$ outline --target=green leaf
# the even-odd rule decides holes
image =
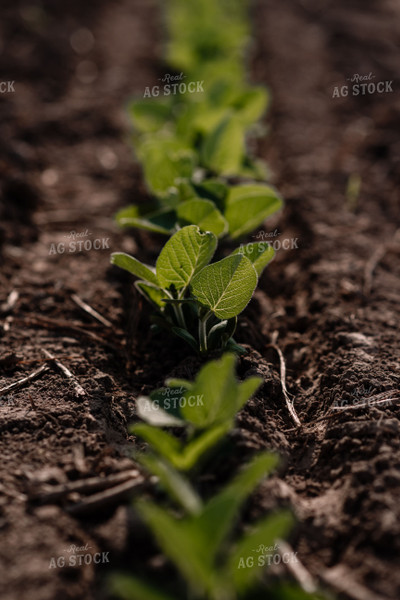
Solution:
[[[229,191],[229,187],[223,181],[216,179],[208,179],[199,184],[192,183],[193,187],[196,193],[199,197],[211,200],[220,210],[224,210],[224,201]]]
[[[199,514],[202,508],[202,501],[194,489],[190,485],[186,479],[166,462],[158,457],[149,454],[140,456],[140,461],[146,468],[150,472],[158,477],[163,487],[173,499],[175,499],[189,515],[194,515]]]
[[[133,122],[134,127],[139,131],[145,133],[158,131],[168,120],[171,116],[171,109],[170,102],[163,101],[159,99],[147,99],[143,100],[135,100],[130,103],[128,107],[129,114]]]
[[[142,423],[135,424],[131,429],[131,431],[149,443],[153,450],[158,453],[168,461],[172,466],[181,471],[187,471],[192,469],[206,453],[218,443],[227,433],[231,426],[231,422],[225,422],[208,429],[196,437],[184,446],[176,437],[156,427]]]
[[[226,257],[220,261],[203,268],[192,280],[191,289],[193,294],[201,304],[207,307],[220,319],[228,319],[237,315],[246,307],[251,298],[257,283],[257,274],[251,262],[246,257],[239,255]]]
[[[253,396],[263,383],[263,380],[259,377],[249,377],[244,381],[238,384],[236,403],[236,410],[239,411],[252,396]]]
[[[169,239],[163,248],[157,260],[156,267],[157,278],[162,288],[167,289],[173,284],[177,290],[185,289],[190,282],[194,274],[208,263],[211,259],[215,251],[217,243],[217,238],[210,232],[202,233],[197,226],[191,225],[180,230]]]
[[[175,454],[179,454],[182,448],[182,443],[174,436],[160,429],[144,423],[138,423],[129,429],[136,435],[140,437],[150,444],[153,449],[169,460],[173,458]]]
[[[181,410],[182,417],[187,421],[199,428],[206,428],[219,422],[228,421],[232,421],[237,411],[236,406],[237,383],[234,372],[235,360],[235,355],[226,353],[220,360],[212,361],[206,364],[201,370],[197,376],[192,388],[185,394],[185,398],[193,397],[202,399],[202,404],[192,406],[187,402]]]
[[[177,567],[185,579],[198,591],[212,588],[215,577],[209,556],[208,549],[203,543],[201,535],[194,535],[189,523],[185,519],[179,520],[172,517],[164,510],[150,502],[139,501],[136,505],[145,522],[149,525],[160,547],[166,555]]]
[[[125,253],[111,253],[111,263],[127,271],[136,276],[149,282],[158,287],[158,280],[156,274],[152,268],[142,263],[133,257]]]
[[[218,237],[227,232],[228,226],[227,222],[223,216],[212,201],[198,198],[200,199],[196,199],[188,200],[179,205],[177,209],[177,215],[181,225],[195,224],[203,231],[209,231],[213,233]]]
[[[263,115],[267,108],[269,97],[267,90],[263,87],[254,87],[246,90],[237,95],[232,105],[236,111],[237,117],[247,126],[258,121]]]
[[[226,200],[226,210],[224,215],[229,224],[229,230],[231,238],[237,238],[253,230],[257,227],[269,216],[278,210],[282,207],[282,200],[277,191],[273,187],[260,184],[245,184],[231,187]]]
[[[165,306],[165,302],[163,300],[167,298],[166,293],[159,287],[149,283],[142,281],[135,282],[135,286],[141,294],[157,308],[163,310]]]
[[[140,145],[136,144],[137,155],[142,162],[146,181],[151,192],[157,195],[164,196],[168,195],[171,188],[177,185],[178,181],[182,178],[188,178],[192,175],[195,164],[195,155],[194,151],[179,140],[169,137],[164,137],[154,134],[148,134],[145,139]]]
[[[279,460],[277,455],[269,453],[264,453],[257,456],[247,465],[242,470],[231,483],[226,486],[223,490],[209,500],[202,513],[198,518],[198,527],[201,531],[204,538],[204,543],[208,548],[211,556],[215,556],[219,550],[221,545],[232,529],[239,510],[244,502],[263,478],[275,468]]]
[[[245,534],[238,543],[233,553],[229,559],[227,573],[228,577],[233,577],[234,581],[235,587],[240,593],[244,593],[253,585],[254,581],[262,569],[268,564],[263,554],[255,554],[255,551],[262,545],[268,548],[273,546],[278,539],[283,539],[287,536],[294,524],[294,519],[292,515],[289,511],[282,511],[275,514],[271,515],[256,524],[251,531]],[[253,557],[253,566],[247,564],[245,568],[239,568],[241,558],[245,560],[251,556]]]
[[[235,175],[240,167],[244,153],[244,128],[234,117],[230,116],[221,121],[221,123],[204,139],[202,150],[202,160],[205,166],[214,173],[220,173],[224,175]]]
[[[260,277],[264,269],[269,262],[274,258],[275,254],[274,248],[266,242],[256,242],[252,243],[249,243],[245,245],[242,245],[233,252],[233,256],[239,254],[246,256],[251,262],[256,270],[259,277]]]
[[[158,233],[169,235],[175,225],[176,219],[176,212],[167,207],[156,210],[152,210],[143,213],[142,208],[137,206],[129,206],[117,212],[116,221],[120,227],[134,227]]]
[[[201,133],[204,134],[211,134],[223,119],[226,117],[227,113],[230,115],[229,109],[225,106],[219,107],[209,107],[204,105],[200,105],[192,121],[191,126]]]
[[[176,600],[176,598],[168,595],[164,592],[166,591],[155,588],[150,584],[135,577],[119,574],[113,574],[109,580],[109,586],[113,594],[119,597],[123,600]]]
[[[224,422],[209,428],[189,442],[179,456],[176,454],[173,458],[173,464],[178,470],[188,471],[198,464],[201,459],[215,446],[224,438],[231,428],[231,422]]]

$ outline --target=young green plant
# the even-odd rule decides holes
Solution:
[[[142,579],[120,575],[113,578],[113,591],[126,600],[161,600],[184,599],[190,597],[207,600],[232,600],[243,597],[255,587],[263,566],[255,560],[252,566],[244,569],[239,568],[241,558],[247,558],[262,542],[272,546],[278,538],[285,537],[293,525],[293,518],[287,510],[265,518],[249,529],[238,538],[234,533],[241,507],[262,479],[276,467],[278,460],[276,455],[265,453],[255,458],[229,483],[220,492],[204,503],[188,482],[176,474],[188,493],[196,499],[184,512],[184,516],[177,517],[170,509],[157,506],[154,502],[142,500],[136,503],[136,508],[152,532],[160,548],[179,572],[180,578],[173,593],[164,585],[159,588]]]
[[[284,582],[263,584],[261,577],[269,564],[271,556],[253,556],[260,544],[273,547],[277,540],[285,538],[294,523],[290,511],[283,510],[262,519],[237,535],[237,523],[242,507],[255,488],[278,464],[278,455],[265,452],[253,458],[234,479],[212,497],[204,501],[187,478],[217,446],[233,427],[236,414],[257,390],[263,381],[257,377],[250,377],[239,383],[235,376],[235,355],[226,353],[221,359],[209,362],[202,368],[193,382],[182,379],[168,379],[165,387],[155,391],[148,397],[138,398],[137,413],[146,422],[133,425],[132,432],[147,441],[150,448],[135,458],[156,478],[157,484],[166,493],[160,505],[146,499],[135,503],[136,509],[151,531],[159,547],[174,566],[179,576],[158,586],[142,577],[115,575],[112,579],[112,591],[125,600],[184,600],[189,597],[201,600],[256,600],[267,597],[277,600],[318,600],[321,596],[307,593],[297,586]],[[181,433],[179,437],[165,431],[165,427]]]
[[[132,139],[137,157],[142,164],[145,181],[152,198],[146,205],[132,205],[120,211],[116,217],[118,224],[126,227],[138,227],[169,235],[184,225],[195,224],[205,231],[211,231],[220,238],[226,236],[235,239],[251,231],[282,206],[282,199],[273,187],[262,183],[269,178],[268,170],[262,161],[253,158],[246,144],[248,135],[265,135],[259,123],[269,104],[269,94],[265,86],[250,86],[246,81],[243,58],[245,49],[249,41],[249,27],[245,3],[232,0],[227,3],[222,0],[169,0],[165,6],[166,24],[170,36],[167,45],[167,60],[171,66],[183,75],[187,84],[195,84],[196,92],[177,93],[169,82],[157,90],[157,98],[145,93],[145,97],[131,102],[128,109],[133,125]]]
[[[262,384],[262,378],[251,377],[242,382],[237,381],[235,375],[235,355],[227,352],[220,359],[209,362],[202,368],[193,382],[182,379],[167,379],[166,387],[155,391],[148,397],[140,397],[137,402],[137,414],[145,422],[134,425],[131,431],[148,442],[154,453],[180,471],[191,471],[229,431],[233,427],[236,415]],[[181,432],[179,438],[161,428],[174,427]]]
[[[138,290],[157,309],[156,323],[184,339],[194,349],[204,355],[214,350],[221,351],[225,348],[240,351],[232,336],[236,328],[237,317],[248,304],[256,287],[258,278],[267,264],[274,257],[274,250],[269,246],[258,242],[239,248],[232,254],[214,263],[209,264],[217,247],[217,238],[212,232],[203,232],[194,224],[178,230],[167,242],[159,254],[155,268],[142,263],[135,258],[125,253],[112,253],[111,262],[139,278],[135,285]]]

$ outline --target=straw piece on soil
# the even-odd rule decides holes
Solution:
[[[43,351],[49,358],[53,360],[54,363],[64,375],[72,381],[75,391],[76,395],[80,397],[86,395],[86,393],[82,386],[79,383],[76,378],[66,366],[62,364],[58,359],[47,350],[43,348]]]
[[[71,297],[74,302],[83,310],[95,319],[108,328],[112,328],[112,323],[80,298],[77,294],[72,294]]]

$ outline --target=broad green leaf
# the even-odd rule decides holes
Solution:
[[[246,125],[250,125],[260,119],[266,110],[268,103],[268,99],[269,99],[267,90],[263,87],[253,87],[237,95],[232,105],[237,112],[237,117]]]
[[[193,187],[196,193],[199,197],[211,200],[221,211],[224,207],[224,200],[228,194],[229,188],[224,182],[217,179],[208,179],[199,184],[193,183]]]
[[[159,287],[149,283],[142,281],[135,282],[135,286],[141,294],[157,308],[163,310],[165,306],[163,300],[167,298],[166,293]]]
[[[157,427],[141,423],[135,424],[131,429],[131,431],[149,443],[153,450],[160,454],[163,457],[173,466],[180,471],[187,471],[193,468],[205,454],[219,442],[228,432],[231,427],[231,422],[225,422],[208,429],[196,437],[184,446],[176,437]]]
[[[263,160],[259,159],[253,159],[248,156],[246,156],[243,164],[237,174],[238,176],[256,181],[265,182],[270,180],[272,175],[269,167]]]
[[[266,242],[255,242],[253,243],[243,244],[233,252],[233,255],[241,254],[247,257],[251,262],[256,270],[258,276],[260,277],[263,271],[266,266],[273,258],[275,254],[274,248]]]
[[[170,515],[163,509],[150,502],[139,501],[136,505],[145,522],[149,525],[160,547],[169,559],[174,563],[185,579],[197,590],[207,590],[212,588],[215,576],[210,560],[208,549],[200,535],[194,536],[192,529],[184,519],[178,520]]]
[[[251,298],[257,283],[257,274],[249,259],[241,255],[236,255],[225,258],[202,269],[192,280],[191,289],[193,294],[201,304],[207,307],[220,319],[228,319],[237,315],[246,307]]]
[[[173,465],[178,469],[184,471],[188,471],[195,467],[202,458],[227,435],[231,428],[231,422],[225,422],[209,428],[199,435],[186,445],[180,455],[175,454],[172,461]]]
[[[129,206],[118,212],[116,216],[116,221],[120,227],[134,227],[163,234],[169,235],[176,223],[176,215],[175,211],[169,208],[154,209],[144,213],[142,208],[138,206]]]
[[[144,264],[139,261],[133,257],[125,253],[111,253],[111,263],[129,272],[134,275],[151,283],[156,286],[159,286],[156,274],[151,267]]]
[[[191,126],[201,133],[208,135],[212,133],[212,132],[226,116],[229,110],[226,106],[218,107],[214,108],[203,105],[200,105],[197,112],[192,121]]]
[[[178,139],[161,137],[155,134],[151,134],[141,145],[136,144],[136,148],[139,158],[142,162],[147,184],[152,192],[157,195],[164,196],[169,194],[170,188],[174,187],[181,178],[188,178],[192,175],[195,164],[195,154],[193,150],[183,144]]]
[[[148,583],[135,577],[119,574],[115,574],[110,577],[109,586],[113,595],[120,597],[123,600],[176,600],[175,596],[170,596],[163,590],[154,587]]]
[[[282,207],[282,200],[277,191],[273,187],[260,184],[246,184],[235,186],[230,188],[226,201],[226,210],[224,215],[229,224],[229,230],[231,238],[237,238],[253,230],[258,226],[269,216],[278,210]]]
[[[182,448],[182,443],[174,436],[160,429],[144,423],[138,423],[130,428],[132,432],[140,437],[150,444],[153,449],[169,460],[176,454],[179,454]]]
[[[208,362],[201,370],[197,376],[192,388],[185,394],[186,398],[193,397],[202,399],[202,404],[193,406],[188,403],[182,408],[181,413],[183,418],[199,428],[207,428],[216,423],[231,420],[235,417],[237,411],[236,406],[236,400],[237,384],[234,372],[235,360],[235,355],[226,353],[220,360]]]
[[[251,531],[246,533],[237,544],[235,549],[228,562],[227,577],[234,577],[235,588],[242,594],[253,585],[254,581],[261,571],[268,563],[265,554],[257,554],[256,550],[262,545],[268,548],[273,547],[278,539],[283,539],[287,536],[294,524],[294,519],[292,515],[289,511],[283,511],[271,515],[256,524]],[[252,565],[247,563],[245,568],[240,568],[240,562],[243,557],[245,561],[249,556],[253,557]]]
[[[236,402],[236,410],[239,411],[252,396],[253,396],[263,383],[263,380],[259,377],[250,377],[238,384]]]
[[[232,116],[228,116],[204,139],[202,150],[202,160],[205,166],[214,173],[220,173],[224,175],[235,175],[240,167],[244,153],[244,130],[242,125]]]
[[[181,229],[169,239],[163,248],[157,260],[156,267],[157,278],[162,288],[167,289],[173,284],[178,291],[186,288],[190,282],[194,274],[208,263],[211,259],[215,251],[217,243],[217,239],[214,234],[209,232],[203,233],[195,224]]]
[[[189,483],[179,472],[172,468],[170,464],[160,458],[153,455],[145,454],[140,457],[140,461],[146,468],[150,472],[158,477],[161,484],[171,497],[176,500],[189,515],[195,515],[200,513],[202,508],[202,502],[196,491],[192,487]]]
[[[244,502],[263,478],[267,476],[276,466],[279,460],[277,455],[269,453],[264,453],[257,456],[247,465],[242,470],[231,483],[224,488],[216,496],[212,497],[206,505],[201,515],[197,518],[198,526],[204,537],[204,543],[209,549],[210,555],[215,556],[219,550],[221,545],[232,530],[241,507]]]
[[[170,102],[165,102],[167,101],[153,98],[149,99],[135,100],[130,103],[128,107],[129,114],[136,129],[141,132],[150,132],[159,131],[171,116],[171,107]]]
[[[228,226],[227,222],[223,216],[212,201],[198,198],[200,199],[196,199],[188,200],[179,205],[177,209],[177,215],[181,225],[195,224],[203,231],[209,231],[213,233],[218,237],[226,233]]]

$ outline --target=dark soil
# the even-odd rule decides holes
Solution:
[[[123,109],[128,97],[155,83],[160,72],[161,16],[155,2],[135,0],[53,3],[3,0],[0,28],[0,81],[15,81],[15,93],[0,94],[0,390],[42,366],[50,350],[74,375],[86,393],[79,396],[73,383],[51,362],[43,375],[19,390],[0,398],[0,597],[5,600],[49,600],[107,598],[103,579],[116,568],[145,566],[155,554],[125,499],[116,500],[110,507],[70,513],[82,497],[74,492],[58,501],[44,502],[37,496],[57,485],[136,469],[131,453],[136,443],[127,428],[135,413],[135,397],[161,384],[168,375],[194,376],[200,364],[177,342],[149,337],[147,309],[134,297],[130,280],[109,267],[110,251],[139,252],[150,262],[158,253],[161,238],[119,231],[111,220],[117,209],[146,195],[140,171],[127,142],[129,126]],[[399,255],[400,111],[398,70],[400,5],[393,0],[372,1],[346,0],[263,0],[253,8],[255,38],[250,79],[270,85],[273,99],[269,135],[258,143],[258,153],[270,162],[274,181],[286,199],[285,211],[265,224],[265,232],[279,231],[278,240],[290,239],[293,249],[279,251],[242,319],[236,339],[250,350],[239,364],[240,377],[258,372],[266,379],[263,388],[240,415],[227,453],[209,471],[202,484],[208,492],[257,449],[274,448],[284,457],[279,473],[264,483],[247,510],[251,519],[274,507],[292,504],[299,522],[291,542],[301,561],[316,579],[351,599],[400,598],[400,532]],[[393,93],[331,97],[355,73],[393,82]],[[51,558],[72,554],[71,545],[109,553],[101,566],[52,568]],[[304,427],[295,430],[282,396],[278,355],[271,342],[280,348],[286,360],[288,389]],[[99,324],[73,301],[75,293],[111,322],[111,328]],[[359,196],[348,193],[348,182],[362,181]],[[13,289],[20,295],[12,309],[5,304]],[[95,240],[101,240],[99,250],[89,249]],[[345,412],[334,412],[333,406],[348,407]]]

